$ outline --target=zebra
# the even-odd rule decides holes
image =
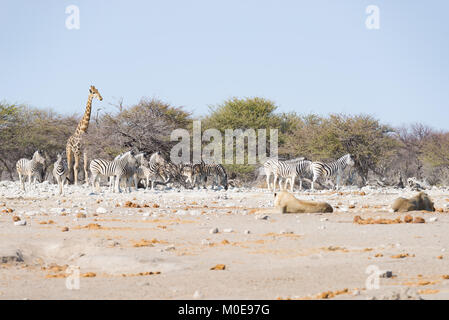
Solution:
[[[68,173],[68,168],[66,160],[63,159],[61,154],[58,153],[56,162],[54,164],[53,172],[53,176],[57,182],[59,187],[59,194],[61,195],[63,192],[63,186],[66,180]]]
[[[206,181],[206,177],[204,177],[204,163],[198,163],[196,164],[190,163],[179,164],[179,169],[180,173],[184,178],[185,176],[185,182],[190,184],[193,188],[194,187],[200,182],[204,182],[205,179]],[[204,183],[203,186],[204,188]]]
[[[113,190],[114,180],[113,181],[114,173],[114,168],[113,161],[106,160],[102,159],[93,159],[90,163],[90,168],[92,183],[92,187],[95,192],[95,186],[97,179],[101,176],[103,176],[107,178],[110,178],[110,181],[109,186],[111,191]]]
[[[138,161],[135,156],[133,151],[129,151],[115,158],[113,162],[114,172],[115,191],[119,193],[121,192],[120,187],[121,178],[125,178],[125,181],[127,181],[132,178],[133,178],[136,190],[137,190],[137,177],[136,173],[138,165],[139,165]]]
[[[194,179],[193,183],[195,184],[197,180],[204,187],[202,188],[206,188],[206,183],[208,176],[212,176],[213,180],[212,181],[212,189],[217,185],[222,185],[226,191],[228,188],[228,183],[227,174],[225,168],[220,164],[208,163],[207,165],[203,160],[201,163],[193,165],[193,173]]]
[[[40,153],[38,149],[33,155],[31,160],[23,158],[17,161],[16,165],[16,169],[18,173],[20,182],[23,190],[25,190],[24,180],[21,175],[28,175],[28,184],[31,185],[31,178],[34,177],[33,184],[35,184],[37,178],[41,179],[42,170],[45,163],[45,159]]]
[[[185,182],[188,183],[193,186],[195,185],[193,181],[194,181],[194,174],[193,169],[194,165],[190,163],[182,163],[180,164],[179,165],[179,169],[181,173],[181,175],[185,177],[186,178]]]
[[[161,175],[161,166],[164,162],[160,152],[157,152],[152,154],[149,161],[147,161],[139,155],[135,157],[139,161],[140,165],[137,169],[136,173],[138,180],[145,179],[146,184],[145,185],[146,189],[148,189],[150,180],[151,180],[151,189],[154,189],[154,184],[158,176],[162,176],[162,179],[166,180],[165,176]]]
[[[312,162],[311,168],[313,173],[313,177],[311,189],[314,190],[314,182],[321,177],[325,177],[328,178],[336,174],[337,175],[336,182],[336,189],[339,189],[339,185],[342,173],[347,166],[353,167],[355,163],[351,155],[352,154],[346,154],[337,160],[329,163],[319,162]]]
[[[302,181],[301,176],[307,173],[310,169],[311,161],[307,160],[303,157],[293,159],[284,161],[276,159],[269,159],[263,164],[264,168],[267,179],[267,186],[270,191],[270,178],[272,173],[274,177],[273,182],[273,191],[277,190],[276,189],[276,182],[279,177],[279,188],[282,189],[281,180],[283,177],[285,180],[284,189],[286,189],[289,181],[290,182],[291,192],[293,192],[296,176],[300,176],[300,191],[302,188]]]

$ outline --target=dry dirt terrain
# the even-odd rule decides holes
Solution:
[[[334,207],[334,214],[256,214],[253,209],[271,207],[274,195],[262,189],[231,189],[227,191],[158,189],[154,191],[139,190],[128,193],[115,194],[103,189],[94,193],[86,186],[67,186],[64,196],[58,196],[56,185],[42,183],[22,193],[17,182],[2,181],[0,185],[0,299],[377,299],[449,299],[449,188],[436,188],[427,191],[438,209],[436,213],[414,212],[408,214],[415,220],[405,224],[406,213],[392,213],[389,207],[397,196],[411,197],[417,192],[396,189],[344,188],[339,191],[295,192],[299,199],[327,201]],[[75,282],[77,271],[80,275],[78,290]],[[353,221],[359,215],[363,220]]]

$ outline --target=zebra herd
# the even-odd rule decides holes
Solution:
[[[160,152],[153,153],[147,161],[144,153],[137,154],[133,151],[127,151],[117,156],[111,161],[100,159],[93,159],[90,163],[91,181],[93,190],[98,189],[100,176],[109,179],[109,189],[114,192],[121,192],[120,186],[123,181],[130,192],[132,184],[137,191],[139,181],[143,181],[144,187],[153,189],[155,184],[159,179],[164,185],[171,181],[180,183],[185,187],[206,187],[207,179],[211,177],[213,187],[222,185],[226,191],[228,187],[228,178],[225,168],[220,164],[207,164],[203,162],[194,164],[189,163],[176,165],[164,158]],[[302,157],[284,161],[276,159],[269,159],[263,165],[266,176],[268,189],[274,191],[279,178],[279,189],[286,189],[290,182],[290,189],[293,193],[296,177],[300,180],[299,189],[302,190],[302,178],[308,174],[312,175],[311,189],[314,190],[314,183],[321,178],[329,178],[336,175],[336,188],[339,188],[342,173],[347,166],[354,166],[354,160],[350,154],[346,154],[334,162],[325,163],[319,161],[313,162]],[[21,185],[24,191],[24,176],[28,176],[28,184],[34,177],[34,184],[42,172],[45,160],[39,151],[35,151],[31,160],[22,158],[17,162],[16,167]],[[53,176],[57,182],[60,194],[63,194],[63,187],[68,177],[68,168],[66,160],[59,153],[53,168]],[[273,174],[273,184],[269,183]],[[282,179],[286,180],[282,188]]]
[[[291,192],[293,192],[296,177],[299,177],[300,184],[299,189],[302,190],[302,178],[307,174],[312,174],[312,179],[311,190],[314,190],[314,185],[317,180],[321,178],[325,178],[327,179],[337,174],[336,188],[338,189],[343,171],[348,166],[353,166],[355,162],[350,154],[346,154],[337,160],[332,162],[326,163],[318,161],[314,162],[307,160],[304,157],[283,161],[276,159],[269,159],[264,164],[264,168],[266,176],[267,186],[269,190],[271,189],[270,178],[273,174],[273,192],[276,188],[276,183],[279,178],[279,188],[282,189],[281,180],[285,179],[284,189],[287,189],[288,183],[290,181]]]
[[[226,170],[221,164],[207,164],[203,162],[196,164],[182,164],[176,165],[164,158],[160,152],[154,152],[147,161],[144,153],[137,154],[133,151],[128,151],[117,156],[111,161],[100,159],[93,159],[90,163],[91,181],[93,190],[99,187],[99,179],[102,177],[109,179],[109,190],[115,192],[121,192],[120,186],[123,181],[130,192],[132,184],[137,191],[139,181],[143,181],[144,187],[153,189],[156,182],[161,179],[161,183],[166,184],[171,181],[179,183],[186,187],[194,187],[196,186],[206,188],[206,182],[210,176],[212,179],[212,188],[222,185],[226,191],[228,188],[228,182]],[[31,185],[32,176],[34,179],[33,184],[41,175],[45,162],[45,158],[41,155],[40,151],[36,151],[31,160],[23,158],[16,163],[16,167],[21,185],[25,191],[24,176],[28,176],[28,184]],[[57,182],[59,189],[59,194],[63,194],[63,187],[65,183],[69,178],[68,166],[66,161],[59,153],[53,168],[53,177]]]

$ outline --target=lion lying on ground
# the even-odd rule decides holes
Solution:
[[[288,192],[286,191],[280,191],[282,192],[275,193],[274,208],[264,209],[260,209],[255,213],[281,213],[285,214],[302,213],[329,213],[333,212],[332,206],[325,202],[304,201],[298,199]]]
[[[421,191],[418,195],[409,199],[403,198],[401,197],[395,200],[391,208],[396,212],[418,211],[419,210],[431,211],[435,211],[434,204],[428,195]]]

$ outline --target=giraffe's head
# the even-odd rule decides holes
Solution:
[[[101,95],[98,90],[98,89],[94,88],[96,87],[92,85],[89,90],[90,94],[94,96],[92,97],[99,99],[97,100],[102,101],[103,99]]]

